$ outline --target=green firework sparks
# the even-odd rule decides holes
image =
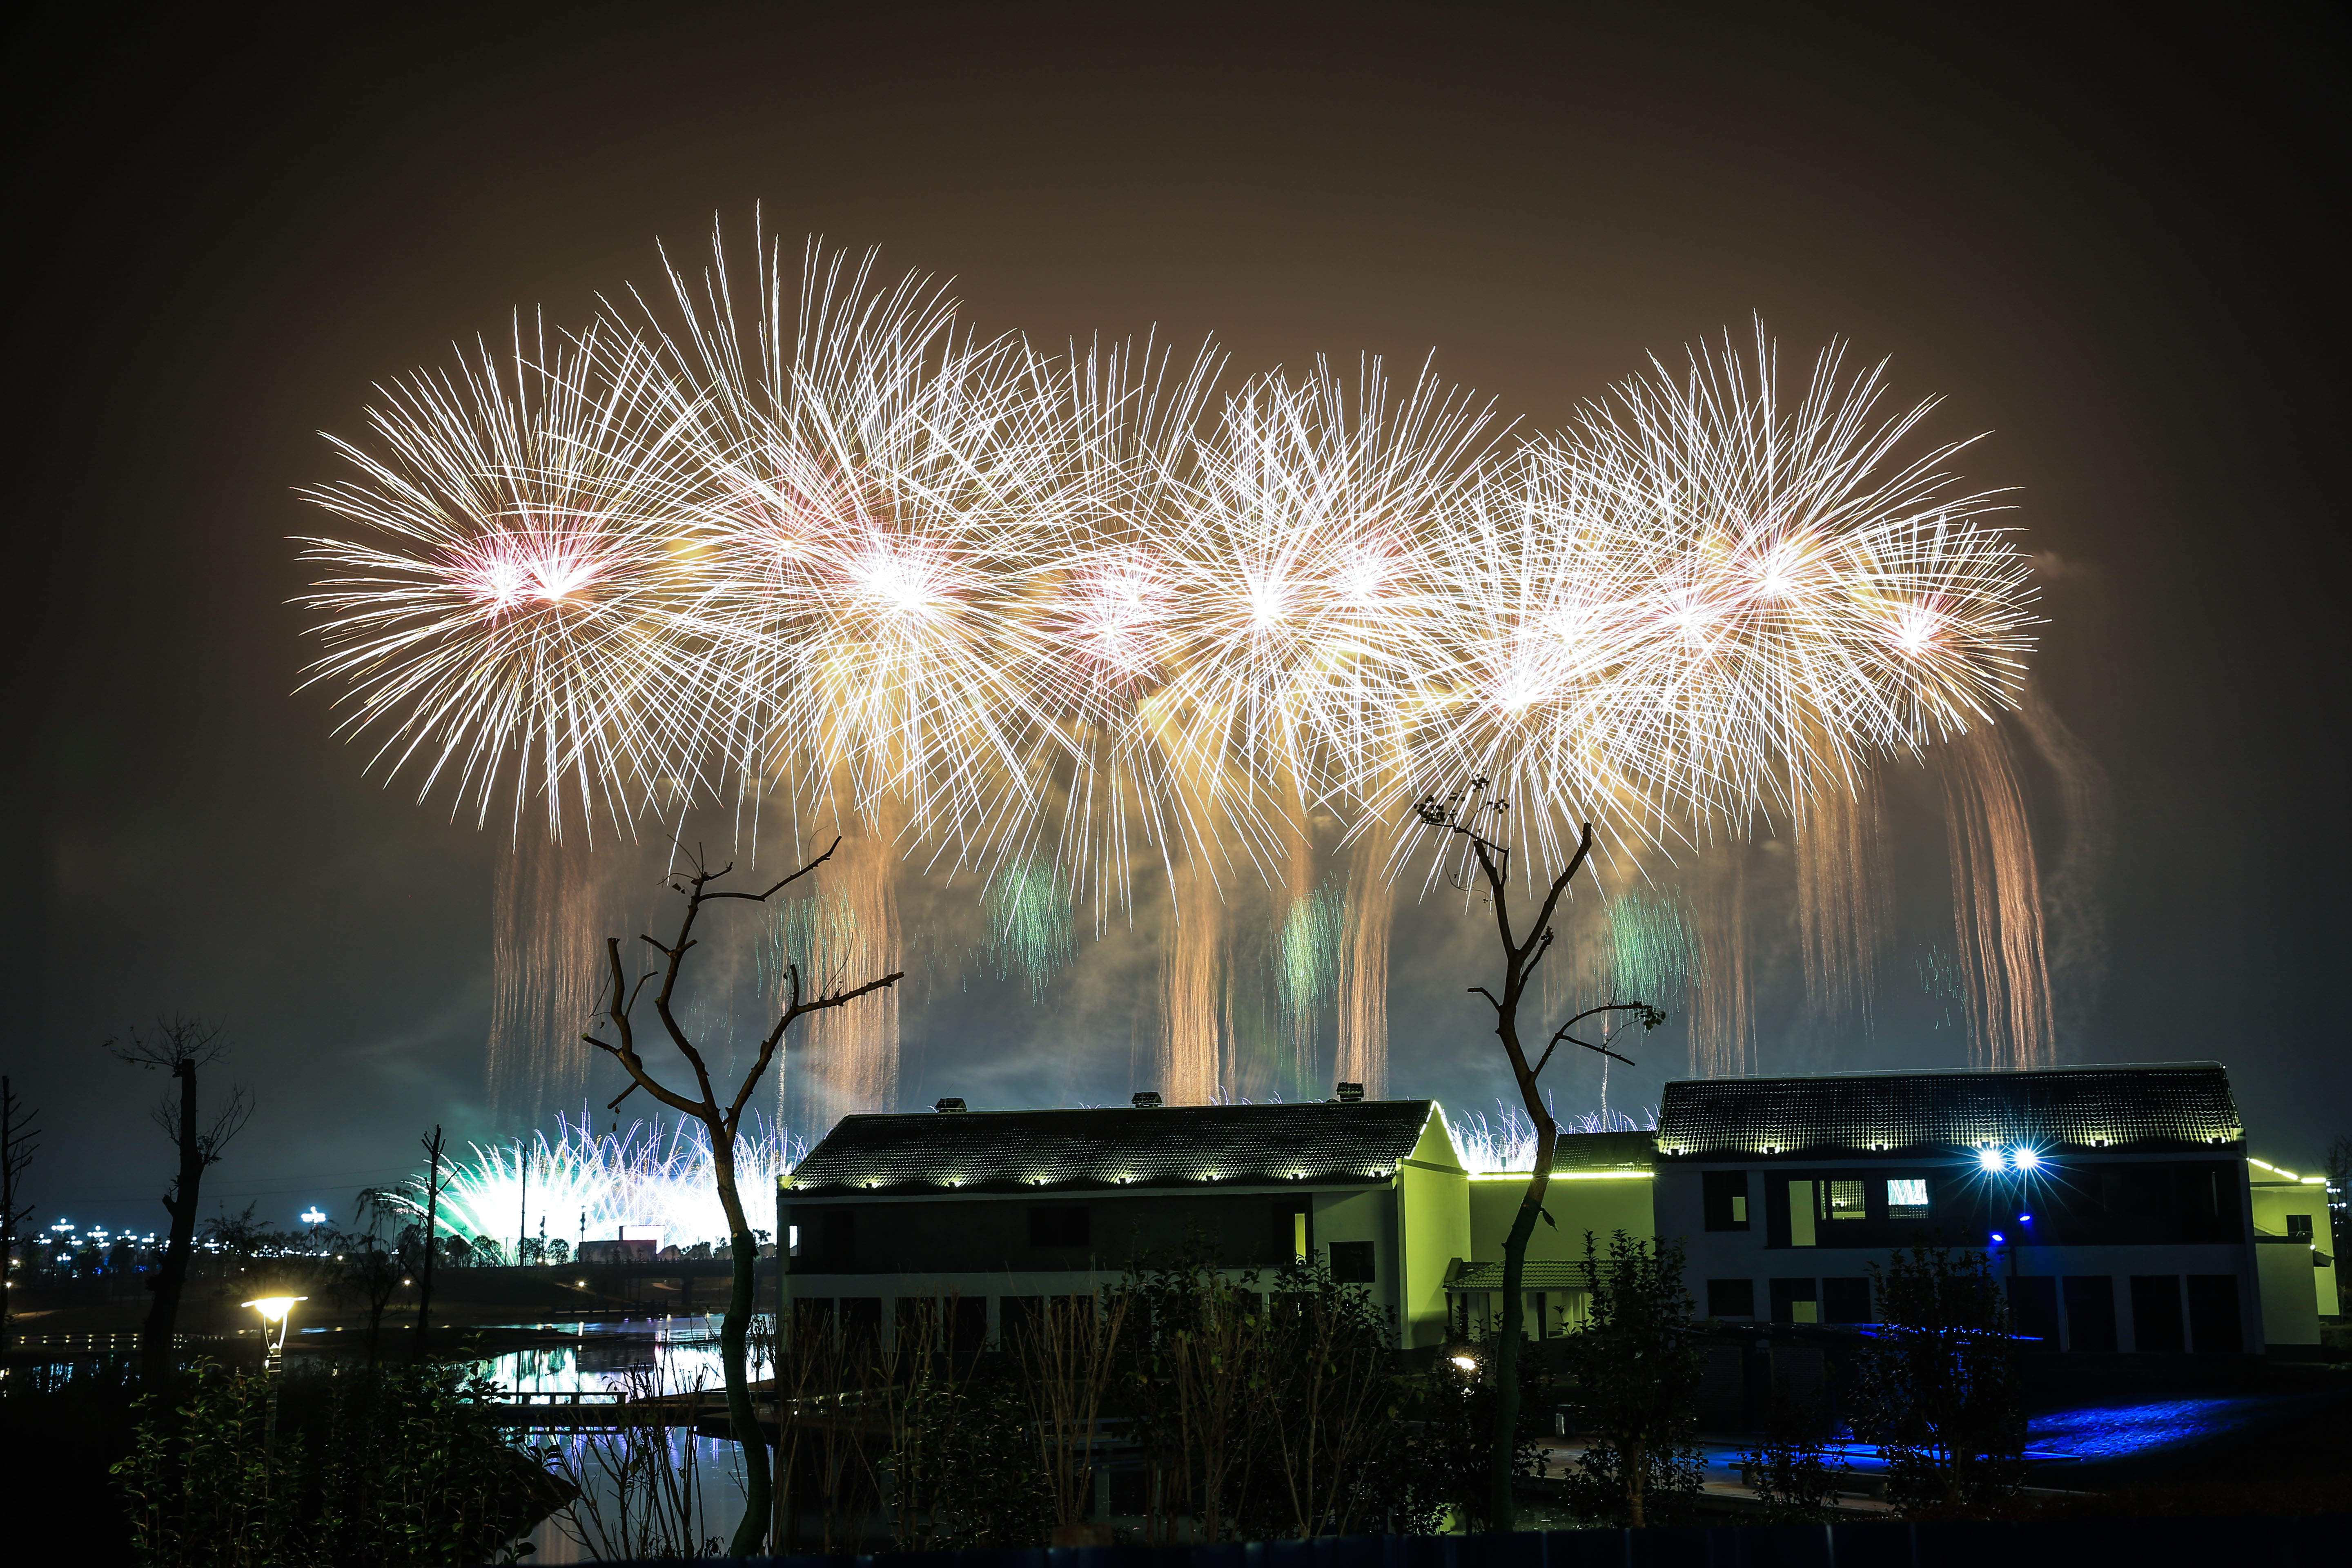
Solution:
[[[991,932],[987,954],[1000,981],[1018,972],[1026,977],[1033,1005],[1042,1005],[1051,973],[1072,962],[1076,949],[1072,905],[1049,864],[1028,859],[1006,866],[990,883],[986,902]]]

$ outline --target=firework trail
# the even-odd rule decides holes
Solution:
[[[1382,1098],[1387,1092],[1389,945],[1393,907],[1392,885],[1381,868],[1385,849],[1377,839],[1366,836],[1351,850],[1348,879],[1347,917],[1335,986],[1338,1018],[1337,1080],[1360,1082],[1369,1097]]]
[[[1873,1020],[1876,977],[1893,921],[1883,874],[1884,831],[1878,795],[1865,784],[1853,793],[1823,792],[1811,803],[1796,840],[1797,904],[1801,953],[1809,1003],[1814,1016],[1824,1021],[1852,1013],[1868,1027]]]
[[[506,1114],[534,1115],[554,1088],[569,1097],[582,1092],[587,1066],[578,1037],[595,1008],[601,980],[600,952],[604,936],[594,868],[584,845],[524,837],[497,858],[493,909],[492,1016],[488,1058],[488,1083],[494,1106]]]
[[[2042,1065],[2052,1060],[2052,1018],[2040,882],[2022,788],[2016,773],[2014,753],[2003,729],[1990,724],[1949,742],[1938,752],[1954,903],[1955,949],[1965,986],[1971,1053],[1980,1066],[2001,1068]]]
[[[2089,1018],[2105,979],[2106,953],[2104,910],[2095,888],[2112,846],[2113,794],[2106,771],[2053,709],[2036,683],[2030,683],[2017,718],[2055,776],[2064,837],[2043,888],[2048,917],[2055,1052],[2063,1055],[2085,1045]]]

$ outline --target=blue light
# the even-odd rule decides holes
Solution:
[[[2018,1217],[2019,1222],[2022,1224],[2031,1224],[2032,1220],[2032,1215],[2028,1214],[2021,1214]]]
[[[1993,1244],[2001,1244],[2005,1242],[2005,1237],[2000,1233],[1991,1233],[1990,1239]]]

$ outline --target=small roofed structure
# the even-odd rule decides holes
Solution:
[[[953,1299],[961,1334],[982,1343],[1000,1341],[1008,1307],[1089,1290],[1119,1276],[1130,1263],[1202,1253],[1219,1268],[1268,1270],[1311,1258],[1395,1310],[1403,1343],[1443,1336],[1446,1266],[1469,1251],[1463,1169],[1434,1101],[1360,1100],[1270,1105],[1159,1106],[1142,1094],[1129,1107],[862,1115],[845,1118],[779,1185],[779,1226],[788,1243],[786,1292],[803,1321],[894,1322],[903,1302]]]

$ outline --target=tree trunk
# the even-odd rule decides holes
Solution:
[[[721,1126],[710,1125],[716,1184],[729,1226],[733,1265],[730,1293],[721,1329],[721,1349],[730,1427],[742,1451],[746,1492],[746,1508],[730,1548],[730,1555],[747,1558],[758,1552],[765,1540],[772,1507],[772,1486],[766,1446],[754,1414],[748,1385],[746,1338],[753,1304],[757,1242],[749,1228],[736,1184],[731,1134]]]
[[[1490,1477],[1490,1512],[1493,1530],[1508,1531],[1515,1527],[1514,1463],[1519,1405],[1518,1360],[1524,1324],[1524,1263],[1534,1228],[1541,1215],[1556,1148],[1557,1127],[1542,1105],[1531,1079],[1525,1079],[1524,1061],[1514,1039],[1509,1052],[1523,1076],[1523,1093],[1538,1131],[1535,1169],[1519,1210],[1504,1242],[1504,1310],[1494,1373],[1498,1380]]]
[[[437,1126],[426,1145],[428,1152],[428,1201],[423,1246],[423,1259],[419,1280],[418,1310],[412,1347],[411,1361],[420,1363],[424,1360],[427,1329],[427,1321],[436,1250],[438,1178],[438,1156],[441,1150],[441,1129]]]
[[[183,1059],[172,1067],[181,1090],[178,1144],[181,1163],[173,1191],[162,1199],[172,1220],[166,1252],[157,1272],[154,1299],[142,1336],[142,1378],[148,1391],[162,1394],[176,1368],[174,1343],[176,1319],[191,1261],[200,1182],[205,1164],[204,1150],[197,1134],[197,1089],[194,1061]]]
[[[1620,1444],[1622,1461],[1624,1466],[1630,1523],[1634,1528],[1645,1528],[1646,1444],[1638,1440]]]

